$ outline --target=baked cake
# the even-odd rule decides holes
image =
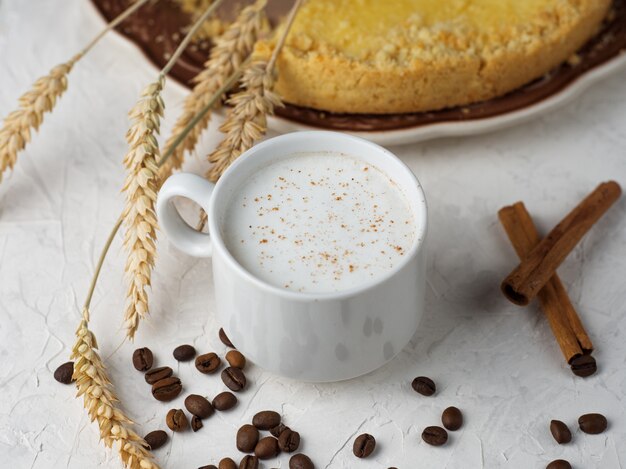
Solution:
[[[477,102],[505,94],[543,75],[572,56],[598,29],[611,6],[611,0],[338,0],[308,0],[301,9],[279,60],[277,90],[286,102],[300,106],[340,113],[404,113],[434,110]],[[272,41],[259,43],[256,53],[265,57],[271,52]]]

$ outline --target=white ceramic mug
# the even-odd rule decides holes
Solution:
[[[395,156],[384,148],[363,139],[335,132],[316,131],[291,133],[264,141],[246,152],[232,164],[215,185],[196,175],[182,173],[171,176],[163,185],[158,195],[157,210],[160,225],[175,246],[193,256],[212,258],[218,319],[231,340],[244,355],[261,367],[287,377],[314,382],[337,381],[359,376],[380,367],[399,353],[412,337],[423,314],[425,282],[425,239],[427,224],[427,212],[423,190],[411,170]],[[405,192],[416,223],[416,233],[413,244],[402,260],[391,270],[370,282],[351,289],[333,293],[302,293],[276,287],[259,279],[244,269],[228,251],[222,237],[222,222],[232,194],[251,175],[267,164],[303,151],[310,152],[334,152],[348,154],[382,170]],[[183,221],[171,201],[178,196],[190,198],[208,213],[208,234],[197,232]]]

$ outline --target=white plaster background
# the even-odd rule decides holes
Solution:
[[[626,286],[626,200],[621,200],[587,237],[559,271],[597,347],[598,375],[586,380],[574,378],[566,367],[544,319],[535,306],[523,310],[504,301],[497,284],[517,261],[495,217],[500,206],[523,199],[544,233],[599,182],[613,177],[626,186],[626,78],[623,73],[601,83],[568,107],[529,124],[493,134],[391,148],[413,168],[427,191],[431,218],[427,315],[412,342],[392,363],[367,376],[339,384],[313,385],[283,379],[251,366],[248,374],[251,384],[235,411],[214,415],[200,432],[177,435],[156,455],[165,468],[194,468],[228,455],[237,456],[233,440],[236,428],[264,408],[281,410],[287,424],[302,432],[304,450],[320,468],[540,468],[553,458],[566,457],[577,468],[617,469],[626,464]],[[119,467],[117,455],[103,448],[71,386],[58,385],[51,372],[68,357],[86,288],[104,239],[121,209],[122,159],[125,149],[126,114],[143,86],[156,76],[137,50],[112,34],[72,71],[69,90],[20,159],[14,173],[0,184],[0,467],[15,468],[62,468]],[[6,115],[33,80],[77,51],[101,27],[100,19],[84,0],[0,0],[0,116]],[[209,261],[192,259],[175,251],[162,236],[154,281],[151,318],[142,326],[135,345],[152,347],[159,363],[173,365],[172,348],[190,341],[201,351],[225,351],[217,337]],[[153,400],[141,374],[132,369],[130,356],[134,346],[127,343],[120,348],[124,289],[122,274],[124,257],[117,239],[106,262],[93,304],[93,326],[120,396],[142,432],[164,427],[164,415],[170,406]],[[580,413],[603,411],[611,420],[608,433],[590,437],[575,431],[573,443],[559,448],[547,432],[550,418],[561,418],[573,428]],[[423,427],[438,423],[442,409],[455,404],[465,412],[466,424],[444,448],[431,448],[419,440]],[[176,369],[188,391],[214,396],[223,387],[218,377],[200,376],[190,363]],[[378,449],[370,460],[358,461],[350,454],[354,434],[368,431],[377,437]],[[411,378],[420,374],[432,376],[440,386],[436,398],[423,398],[410,389]],[[166,135],[185,93],[171,84],[166,91]],[[200,172],[203,156],[217,140],[214,126],[197,155],[186,168]],[[265,467],[288,467],[285,456]],[[182,407],[182,397],[171,405]]]

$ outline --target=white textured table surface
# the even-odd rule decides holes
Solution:
[[[368,376],[337,384],[315,385],[292,382],[251,367],[248,373],[251,384],[234,411],[213,416],[198,433],[178,434],[156,454],[165,468],[195,468],[226,455],[238,456],[234,444],[235,429],[260,409],[282,410],[287,424],[301,431],[303,448],[320,468],[539,468],[558,456],[568,458],[576,468],[618,469],[626,465],[626,199],[619,202],[568,259],[559,271],[596,345],[600,372],[586,381],[571,376],[542,315],[535,306],[522,310],[504,301],[497,285],[517,261],[495,216],[500,206],[522,199],[545,232],[598,183],[611,177],[626,185],[626,81],[623,74],[604,81],[568,107],[529,124],[495,134],[391,148],[413,168],[427,191],[431,218],[427,313],[411,344],[393,362]],[[117,454],[104,449],[72,387],[55,383],[51,372],[68,357],[82,301],[101,246],[120,209],[126,114],[141,90],[155,75],[140,53],[119,38],[110,35],[71,73],[69,90],[21,158],[14,173],[0,185],[0,467],[53,468],[119,467]],[[92,9],[79,0],[0,0],[0,116],[6,115],[33,80],[67,58],[96,33],[101,21]],[[217,337],[209,261],[192,259],[177,252],[162,237],[154,281],[151,318],[141,329],[135,345],[152,347],[160,364],[174,365],[170,350],[187,341],[202,351],[225,351]],[[120,349],[124,293],[122,274],[124,257],[117,239],[95,294],[92,323],[120,396],[142,432],[164,427],[164,415],[170,406],[156,402],[129,360],[134,346],[126,342]],[[575,430],[578,415],[594,411],[606,413],[611,428],[601,436],[586,436],[576,430],[573,443],[559,448],[547,432],[551,418],[561,418]],[[465,411],[466,424],[444,448],[431,448],[419,440],[423,427],[438,423],[442,409],[453,404]],[[218,377],[200,376],[189,363],[175,366],[188,391],[212,396],[223,388]],[[356,460],[350,452],[354,435],[371,432],[380,444],[370,460]],[[436,397],[424,398],[411,391],[410,382],[417,375],[431,375],[440,388]],[[184,93],[172,85],[164,93],[167,106],[164,134],[168,132]],[[217,141],[214,126],[197,156],[188,163],[187,170],[201,171],[203,154]],[[286,455],[267,467],[288,467]],[[182,407],[182,396],[173,405]]]

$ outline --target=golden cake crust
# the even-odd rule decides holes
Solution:
[[[611,0],[557,0],[554,5],[523,24],[480,33],[462,28],[415,28],[407,33],[399,45],[392,42],[367,60],[356,59],[318,40],[313,40],[298,30],[291,34],[278,60],[278,78],[276,89],[285,101],[292,104],[339,113],[402,113],[434,110],[482,101],[507,93],[541,76],[573,55],[596,31],[610,8]],[[268,56],[272,48],[272,42],[260,42],[255,53],[260,56]]]

